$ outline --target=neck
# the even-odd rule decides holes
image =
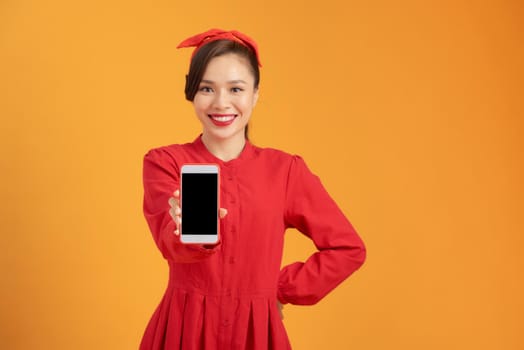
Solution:
[[[216,157],[224,161],[229,161],[238,157],[244,148],[246,141],[245,137],[243,133],[236,137],[225,139],[221,139],[213,138],[208,135],[205,132],[202,136],[202,141],[208,150]]]

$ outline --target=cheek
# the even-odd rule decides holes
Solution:
[[[206,99],[200,98],[195,98],[193,102],[193,106],[195,110],[195,111],[199,112],[207,110],[209,103],[207,103]]]
[[[254,106],[254,99],[250,97],[247,97],[239,101],[239,107],[240,107],[244,110],[251,110]]]

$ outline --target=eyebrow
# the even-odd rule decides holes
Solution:
[[[233,84],[239,84],[237,83],[243,84],[247,84],[247,82],[243,80],[240,79],[236,80],[231,80],[226,83]],[[203,79],[202,81],[201,79],[201,83],[212,84],[216,83],[215,82],[211,80],[207,80]]]

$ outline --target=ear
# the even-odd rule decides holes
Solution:
[[[257,103],[259,96],[259,88],[256,88],[254,92],[254,96],[253,107],[255,107]]]

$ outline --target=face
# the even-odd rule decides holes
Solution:
[[[203,126],[203,135],[209,140],[221,141],[228,140],[244,140],[244,130],[251,116],[252,111],[258,99],[258,89],[254,89],[254,78],[249,66],[249,62],[244,58],[235,54],[226,54],[211,59],[207,66],[198,90],[194,98],[193,103],[196,114]]]

